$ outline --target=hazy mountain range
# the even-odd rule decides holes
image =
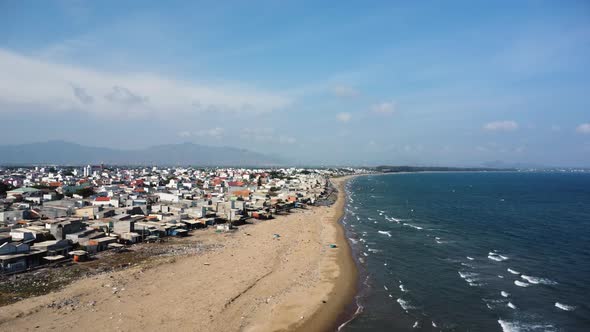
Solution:
[[[172,144],[155,146],[143,149],[125,150],[111,148],[91,147],[63,141],[47,141],[49,142],[0,146],[0,164],[7,165],[52,164],[69,165],[104,164],[127,165],[182,165],[205,166],[264,166],[279,165],[284,163],[281,158],[238,148],[206,146],[190,143]]]

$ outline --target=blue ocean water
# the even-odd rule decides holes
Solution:
[[[359,315],[340,329],[347,332],[354,331],[590,331],[590,174],[550,173],[430,173],[359,176],[347,184],[348,201],[343,222],[361,266],[363,286],[357,300],[362,309]]]

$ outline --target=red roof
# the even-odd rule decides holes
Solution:
[[[246,189],[247,190],[237,190],[232,193],[235,196],[248,197],[250,195],[250,191]]]
[[[110,198],[108,197],[97,197],[95,200],[95,201],[108,202],[110,201]]]

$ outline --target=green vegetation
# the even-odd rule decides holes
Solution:
[[[53,189],[53,188],[47,185],[37,184],[38,185],[33,185],[32,188],[39,189],[39,190],[48,189]]]
[[[2,195],[6,194],[6,192],[11,190],[15,188],[14,187],[10,185],[0,182],[0,195]]]
[[[86,188],[81,188],[76,190],[75,193],[76,194],[86,198],[94,194],[94,189],[91,187],[84,187]]]

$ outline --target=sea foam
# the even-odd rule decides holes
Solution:
[[[495,252],[489,252],[488,257],[490,259],[499,262],[500,262],[510,259],[506,256],[504,256],[499,254]]]
[[[531,285],[528,283],[517,280],[515,280],[514,283],[516,286],[523,287],[528,287]]]
[[[511,273],[516,275],[520,274],[520,272],[513,270],[509,268],[506,270]]]
[[[466,279],[475,277],[479,275],[478,273],[468,272],[466,272],[458,271],[459,276],[463,279]]]
[[[477,281],[480,279],[476,278],[479,274],[478,273],[466,272],[459,271],[458,273],[460,277],[466,281],[471,287],[478,287],[483,285]]]
[[[403,310],[408,311],[408,310],[414,308],[410,306],[408,301],[403,300],[402,298],[398,298],[397,301],[400,305]]]
[[[413,224],[403,223],[404,226],[407,226],[418,230],[422,230],[423,228],[419,226],[411,225]]]
[[[533,284],[556,285],[558,283],[549,279],[536,277],[524,275],[521,275],[521,279],[522,278],[528,281],[528,283]]]
[[[501,327],[503,332],[526,332],[543,331],[547,332],[548,331],[555,331],[555,327],[553,325],[545,324],[546,325],[538,324],[527,324],[522,322],[516,321],[511,322],[500,319],[498,322]]]
[[[387,236],[391,237],[392,235],[391,236],[390,231],[378,231],[379,234],[387,235]]]
[[[567,305],[562,303],[556,302],[554,306],[562,310],[567,311],[572,311],[576,309],[576,307],[575,306]]]

